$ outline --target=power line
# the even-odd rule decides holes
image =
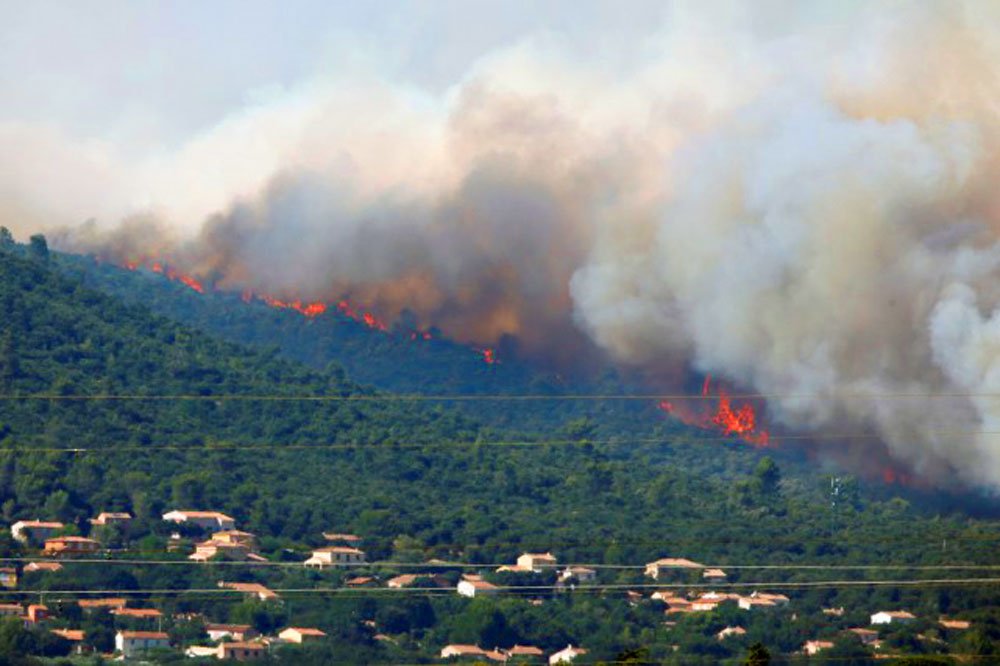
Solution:
[[[581,439],[522,439],[483,441],[475,440],[465,440],[417,442],[409,441],[381,443],[360,442],[308,443],[223,443],[124,445],[114,445],[103,447],[43,447],[29,446],[0,448],[0,453],[29,453],[34,452],[57,453],[117,453],[125,451],[222,451],[261,450],[340,450],[363,449],[382,450],[398,448],[464,448],[487,447],[578,446],[615,446],[635,444],[660,444],[683,445],[703,443],[741,442],[739,435],[674,437],[667,435],[657,437],[637,438]],[[817,433],[806,435],[769,435],[769,442],[857,439],[881,440],[881,435],[869,432],[845,432],[841,433]],[[969,435],[982,436],[1000,436],[1000,430],[981,431],[966,429],[943,429],[926,429],[925,432],[948,436]]]
[[[663,569],[682,573],[714,569],[777,571],[825,571],[830,570],[853,571],[886,570],[902,571],[950,571],[977,570],[1000,571],[1000,565],[968,563],[933,565],[889,564],[780,564],[772,565],[715,563],[717,564],[700,564],[696,567],[659,567]],[[123,559],[82,558],[77,559],[33,558],[1,557],[0,562],[11,563],[57,563],[63,565],[105,565],[112,564],[136,566],[176,566],[181,565],[201,567],[221,566],[225,567],[272,568],[285,568],[312,571],[303,562],[243,561],[222,560],[218,561]],[[411,568],[428,569],[482,569],[512,566],[511,563],[473,563],[448,561],[434,562],[410,562],[375,561],[358,563],[345,563],[324,565],[323,569],[345,570],[352,569],[402,569]],[[554,571],[567,568],[580,567],[598,570],[645,570],[646,564],[630,565],[591,563],[565,563],[550,568]]]
[[[768,588],[789,590],[818,588],[883,587],[989,585],[1000,584],[1000,578],[938,578],[940,579],[837,580],[785,582],[769,581],[722,583],[595,584],[571,586],[545,585],[496,586],[490,591],[499,594],[507,593],[570,592],[579,593],[592,592],[674,589],[702,589],[711,590]],[[130,596],[141,595],[160,596],[258,594],[253,590],[242,590],[225,587],[176,589],[172,588],[149,588],[82,590],[67,589],[41,590],[0,590],[0,595],[18,596],[47,595],[101,595]],[[305,588],[266,588],[268,592],[276,594],[319,594],[342,595],[357,594],[361,596],[372,594],[403,595],[408,594],[455,594],[455,588],[397,588],[379,587],[365,588],[325,587],[309,587]]]
[[[265,394],[91,394],[87,395],[39,394],[1,394],[0,400],[11,401],[43,400],[48,401],[184,401],[325,402],[371,402],[506,401],[522,402],[539,401],[650,401],[673,400],[712,401],[720,399],[720,395],[654,393],[649,394],[483,394],[353,394],[349,395]],[[767,400],[776,398],[793,399],[813,398],[854,400],[885,399],[991,398],[1000,398],[1000,393],[984,392],[917,392],[841,393],[832,391],[821,393],[801,392],[797,393],[765,392],[726,393],[729,400]]]

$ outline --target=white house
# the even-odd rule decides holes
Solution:
[[[744,628],[737,626],[728,626],[716,634],[716,638],[721,641],[733,636],[743,636],[747,633]]]
[[[360,564],[365,562],[366,557],[364,552],[357,548],[342,546],[335,546],[331,547],[325,547],[312,551],[312,556],[304,562],[305,566],[310,567],[323,568],[329,566],[336,566]]]
[[[804,654],[811,656],[815,655],[823,650],[832,648],[835,644],[829,641],[815,640],[813,641],[808,641],[803,645],[802,650]]]
[[[473,598],[479,595],[493,595],[497,593],[499,588],[486,581],[478,580],[460,580],[457,586],[457,590],[458,594],[466,597]]]
[[[22,520],[11,525],[11,532],[14,539],[23,543],[40,543],[54,535],[58,531],[65,527],[63,523],[59,522],[32,520]]]
[[[451,644],[446,646],[441,650],[440,657],[444,659],[456,657],[461,657],[484,656],[486,651],[476,645],[458,644]]]
[[[517,558],[517,567],[521,570],[539,572],[545,569],[555,568],[557,565],[557,560],[550,552],[544,553],[525,553]]]
[[[704,568],[703,565],[684,558],[663,558],[646,564],[645,571],[646,575],[656,579],[665,571],[680,569],[697,569]]]
[[[325,632],[314,628],[290,627],[283,630],[279,633],[279,638],[283,641],[302,644],[306,642],[320,639],[326,637]]]
[[[162,515],[162,520],[169,522],[192,525],[205,529],[218,530],[235,530],[235,519],[217,511],[174,510]]]
[[[549,656],[549,664],[571,663],[573,661],[578,657],[589,653],[586,649],[575,647],[571,644],[564,649]]]
[[[569,566],[560,573],[560,580],[564,581],[569,579],[574,578],[581,583],[588,583],[596,581],[596,570],[587,567],[577,566]]]
[[[250,625],[226,624],[212,624],[210,623],[205,625],[205,630],[209,637],[213,641],[219,641],[226,638],[236,641],[245,641],[256,636],[256,633]]]
[[[135,657],[146,651],[153,649],[170,647],[169,636],[163,632],[141,631],[119,631],[116,635],[115,644],[117,650],[127,659]]]
[[[906,623],[911,622],[916,619],[914,615],[906,611],[882,611],[871,615],[871,624],[874,625],[900,623]]]

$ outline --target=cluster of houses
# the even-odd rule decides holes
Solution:
[[[235,519],[218,511],[174,510],[162,515],[163,520],[181,526],[195,527],[211,536],[194,544],[188,559],[197,562],[220,560],[266,562],[257,549],[257,536],[237,529]],[[186,648],[189,656],[244,660],[262,657],[273,643],[313,641],[325,635],[318,629],[290,627],[271,638],[254,636],[249,628],[236,625],[207,625],[209,637],[218,644]],[[728,602],[747,612],[787,607],[790,599],[782,594],[757,591],[741,594],[710,591],[684,594],[675,585],[653,592],[650,599],[665,605],[665,615],[710,612]],[[94,555],[103,549],[99,540],[60,534],[67,526],[53,521],[21,520],[10,527],[13,538],[27,545],[40,546],[44,556],[59,557]],[[555,589],[595,583],[597,570],[582,566],[561,567],[552,552],[520,554],[515,563],[496,568],[496,574],[555,574]],[[384,582],[389,589],[422,586],[453,587],[459,595],[470,598],[499,594],[503,588],[484,579],[481,573],[463,573],[457,582],[433,571],[400,574]],[[315,549],[303,563],[306,568],[356,567],[368,564],[359,536],[345,533],[323,533],[329,545]],[[449,645],[441,650],[441,658],[484,660],[504,663],[513,659],[535,659],[544,656],[539,648],[527,646],[488,650],[475,645]],[[644,574],[657,581],[677,571],[699,572],[703,583],[725,585],[728,577],[725,571],[682,558],[662,558],[645,565]],[[126,657],[151,649],[170,647],[169,636],[159,631],[121,631],[116,635],[117,652]],[[80,600],[82,609],[105,607],[116,617],[159,621],[160,611],[148,608],[128,608],[125,599]],[[0,604],[0,614],[23,617],[26,625],[37,625],[49,618],[49,610],[43,605]],[[222,582],[218,585],[263,601],[278,599],[278,595],[260,583]],[[900,610],[875,612],[871,617],[871,626],[911,623],[916,619],[910,612]],[[126,525],[133,519],[128,513],[103,512],[89,522],[95,527]],[[844,631],[871,647],[881,646],[877,629],[855,627]],[[568,663],[588,651],[571,645],[549,656],[549,664]],[[24,573],[61,570],[61,563],[53,561],[33,561],[24,566]],[[18,583],[18,570],[13,567],[0,567],[0,586],[13,589]],[[346,587],[364,587],[382,584],[374,575],[360,575],[344,580]],[[812,656],[834,645],[828,640],[810,640],[802,646],[801,653]],[[745,628],[730,625],[715,635],[722,642],[746,634]],[[83,643],[83,631],[61,628],[54,632],[73,642]],[[967,630],[969,622],[940,618],[941,627],[948,630]],[[427,569],[447,568],[455,563],[430,560]],[[177,551],[185,540],[175,533],[168,548]],[[644,596],[632,590],[626,594],[634,604]],[[843,615],[843,609],[824,609],[824,614]]]
[[[250,660],[264,657],[271,647],[280,644],[295,643],[300,644],[322,639],[327,635],[319,629],[302,627],[287,627],[273,636],[260,636],[248,625],[206,623],[204,627],[209,639],[216,644],[208,646],[190,646],[184,652],[189,657],[216,657],[220,659]],[[169,635],[158,628],[147,630],[121,629],[115,633],[115,654],[122,658],[134,658],[152,650],[171,649],[173,645]],[[82,599],[77,602],[83,613],[106,611],[117,619],[132,620],[134,624],[147,620],[159,627],[164,614],[154,608],[130,608],[126,598],[100,598],[96,599]],[[44,627],[54,616],[45,605],[37,604],[27,605],[2,603],[0,607],[0,617],[17,617],[22,619],[26,627]],[[86,633],[80,629],[50,628],[51,632],[76,645],[76,653],[85,653]],[[258,589],[246,590],[233,588],[255,594]]]
[[[441,659],[471,659],[479,661],[485,660],[501,663],[506,663],[512,660],[527,660],[536,661],[544,657],[544,652],[537,647],[516,645],[510,648],[502,649],[485,650],[476,645],[460,644],[446,645],[441,651],[440,655]],[[571,645],[548,656],[548,664],[565,664],[572,663],[575,659],[588,653],[586,649]]]

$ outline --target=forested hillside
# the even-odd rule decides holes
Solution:
[[[580,359],[589,372],[570,377],[536,368],[516,357],[516,343],[489,350],[458,344],[443,337],[436,331],[418,331],[403,320],[379,331],[332,308],[317,316],[305,317],[291,309],[272,308],[259,300],[245,301],[239,293],[209,290],[202,294],[145,268],[131,270],[105,263],[97,263],[92,257],[54,254],[54,262],[92,287],[129,303],[144,305],[159,314],[233,342],[278,350],[284,356],[323,371],[331,362],[343,367],[352,379],[394,392],[442,395],[560,395],[576,393],[619,394],[631,390],[610,365],[602,371],[593,357]],[[657,415],[652,403],[633,404],[620,402],[585,404],[573,401],[556,401],[541,403],[452,403],[454,407],[473,414],[478,421],[507,426],[545,428],[586,414],[602,422],[613,422],[615,430],[630,429],[638,417],[645,428]]]
[[[839,630],[882,607],[905,607],[927,618],[945,614],[976,618],[978,628],[953,649],[986,653],[1000,647],[1000,627],[995,622],[996,587],[955,583],[848,587],[823,581],[905,580],[983,575],[983,571],[924,571],[913,566],[994,564],[1000,523],[915,509],[902,499],[882,500],[864,484],[844,477],[832,499],[830,477],[817,471],[786,475],[764,451],[697,433],[666,419],[649,420],[642,434],[608,435],[591,415],[546,432],[491,429],[432,402],[402,400],[350,382],[336,364],[318,371],[263,351],[232,345],[104,295],[55,270],[41,238],[26,248],[7,245],[0,252],[0,500],[4,522],[36,517],[67,522],[69,531],[89,534],[88,519],[101,511],[128,511],[137,517],[128,534],[113,535],[112,545],[153,560],[173,558],[186,566],[121,565],[98,567],[67,561],[61,572],[26,578],[27,590],[205,590],[222,578],[260,581],[277,590],[337,589],[349,572],[308,572],[298,567],[187,566],[183,555],[167,552],[162,512],[175,508],[223,510],[260,538],[262,555],[271,563],[300,563],[331,529],[359,534],[379,580],[433,557],[462,563],[502,584],[550,585],[531,595],[541,606],[515,593],[471,600],[450,594],[286,594],[283,605],[160,592],[143,594],[143,601],[169,613],[198,612],[215,621],[249,621],[265,632],[292,621],[324,629],[336,639],[313,648],[291,648],[285,663],[428,661],[449,641],[506,646],[526,642],[552,650],[584,641],[596,660],[643,647],[659,660],[711,663],[741,656],[750,642],[761,640],[777,653],[790,653],[810,638]],[[734,621],[734,609],[682,617],[675,626],[663,625],[662,609],[650,604],[642,564],[667,555],[730,568],[728,583],[780,590],[784,584],[817,583],[817,587],[788,589],[797,618],[777,622],[759,613],[742,619],[747,638],[721,644],[713,634]],[[552,551],[562,563],[597,563],[601,588],[553,592],[551,581],[494,575],[495,563],[512,561],[522,551]],[[67,622],[74,618],[66,592],[47,597]],[[904,652],[932,650],[908,633],[898,639]],[[630,606],[623,594],[630,585],[645,593],[643,603]],[[170,621],[170,633],[181,643],[191,627]],[[5,538],[3,556],[24,556],[24,549]],[[845,606],[844,618],[831,621],[821,608]],[[392,640],[375,640],[369,621]],[[456,568],[438,566],[455,581]],[[700,585],[699,575],[679,579]]]

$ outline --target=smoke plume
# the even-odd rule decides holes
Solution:
[[[107,199],[67,189],[66,213],[99,220],[58,233],[59,244],[124,260],[143,254],[169,258],[223,289],[245,289],[312,299],[349,296],[391,319],[406,310],[457,339],[485,343],[514,335],[527,353],[565,363],[591,343],[625,365],[651,367],[687,359],[695,369],[768,394],[770,417],[791,427],[826,431],[877,430],[894,456],[925,476],[997,487],[1000,483],[1000,202],[1000,117],[1000,16],[983,4],[954,3],[871,3],[816,17],[799,10],[675,11],[643,61],[627,70],[581,66],[554,41],[530,40],[482,59],[442,96],[370,80],[321,80],[240,112],[174,154],[123,168],[111,148],[68,146],[68,165]],[[37,158],[22,165],[10,161],[0,186],[17,210],[60,223],[63,212],[39,205]],[[27,133],[6,128],[0,143],[32,145]]]

